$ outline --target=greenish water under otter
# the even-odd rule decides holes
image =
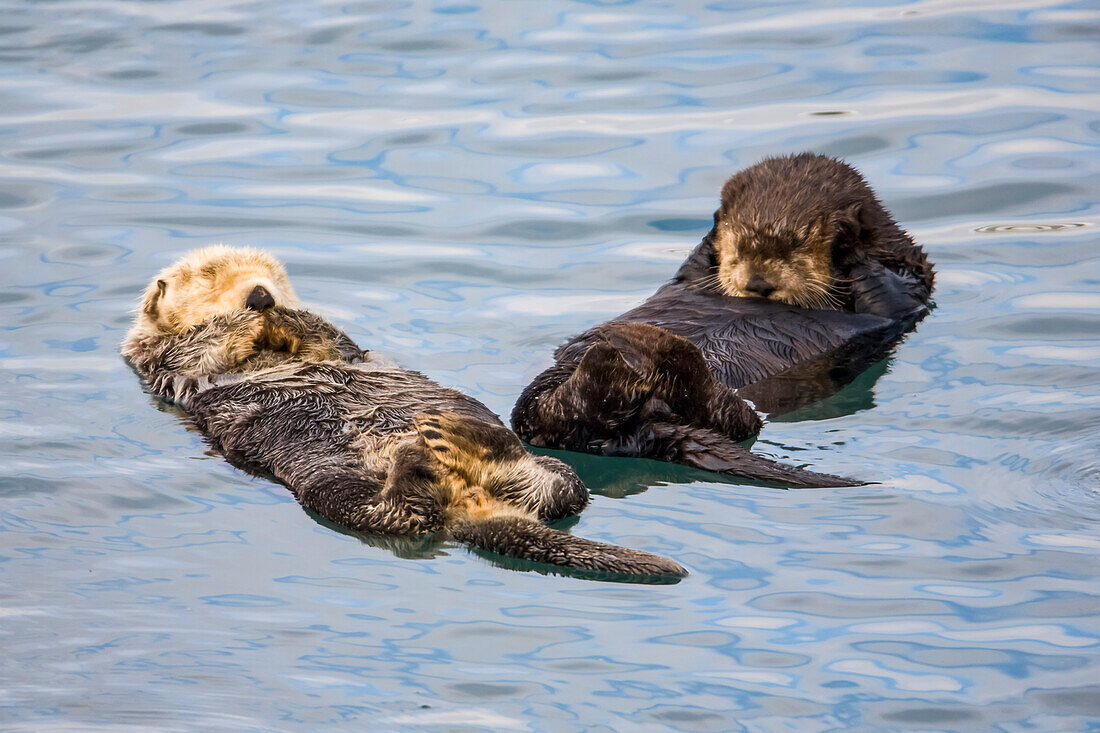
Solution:
[[[1097,10],[1084,3],[769,4],[688,3],[125,2],[0,3],[0,729],[310,730],[323,724],[370,730],[828,730],[850,728],[1080,730],[1100,728],[1100,463],[1100,270],[1097,266]],[[720,482],[710,475],[656,463],[567,454],[595,495],[573,529],[578,535],[661,552],[692,571],[678,586],[619,585],[508,569],[457,546],[426,543],[369,544],[314,521],[280,485],[236,471],[207,446],[182,415],[150,398],[116,352],[134,301],[151,274],[187,249],[213,242],[264,246],[285,262],[302,298],[362,343],[475,396],[503,415],[559,342],[651,294],[706,231],[724,177],[764,156],[805,149],[843,156],[858,166],[937,264],[936,309],[890,357],[836,397],[766,425],[756,451],[878,484],[843,490],[785,491]]]

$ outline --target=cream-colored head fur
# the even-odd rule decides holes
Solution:
[[[300,305],[282,265],[275,259],[261,250],[246,247],[238,248],[218,245],[192,251],[157,275],[146,289],[127,340],[153,336],[159,333],[184,333],[210,317],[246,309],[246,299],[259,285],[268,292],[276,305],[294,308]]]
[[[715,243],[718,268],[716,283],[725,294],[737,297],[762,297],[806,308],[835,308],[837,284],[833,271],[831,247],[834,229],[829,217],[820,217],[807,226],[791,229],[780,222],[760,228],[749,228],[731,221],[731,216],[721,216],[718,222]]]

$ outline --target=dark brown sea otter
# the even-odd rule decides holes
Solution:
[[[926,312],[933,274],[924,252],[895,224],[858,173],[844,163],[822,156],[806,154],[765,161],[733,176],[724,187],[713,228],[670,281],[642,305],[567,342],[555,352],[555,363],[524,390],[512,413],[512,428],[532,445],[611,455],[646,457],[792,486],[840,486],[860,482],[785,466],[753,454],[738,443],[754,436],[763,424],[744,396],[766,413],[784,412],[830,395],[878,359]]]
[[[158,274],[147,291],[121,350],[155,393],[182,406],[234,465],[277,478],[287,485],[301,504],[331,521],[359,532],[389,536],[434,535],[463,542],[490,552],[560,567],[614,574],[624,579],[670,582],[687,574],[677,563],[655,555],[573,537],[543,524],[578,513],[588,502],[588,492],[573,470],[557,459],[529,454],[493,413],[478,401],[360,349],[343,331],[300,307],[280,263],[258,250],[215,247],[197,251]]]
[[[761,297],[807,308],[838,309],[890,317],[927,301],[933,285],[933,270],[925,254],[896,223],[857,171],[839,160],[808,153],[767,159],[732,176],[724,186],[711,240],[712,248],[698,278],[700,283],[735,297]]]

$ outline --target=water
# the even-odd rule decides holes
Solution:
[[[1100,727],[1099,498],[1100,271],[1096,266],[1097,10],[1083,3],[921,1],[891,5],[619,3],[186,2],[4,2],[0,14],[0,466],[0,727],[13,730],[350,728],[542,730],[818,730],[868,728],[1081,730]],[[666,554],[693,573],[676,587],[629,586],[513,571],[451,545],[372,546],[313,521],[281,486],[237,472],[206,446],[181,414],[150,399],[116,352],[138,292],[154,272],[187,249],[215,241],[263,246],[285,261],[301,297],[366,345],[477,397],[502,414],[564,339],[645,299],[706,232],[723,178],[765,155],[808,149],[844,156],[858,166],[938,265],[936,309],[885,363],[833,400],[767,425],[756,450],[827,471],[881,482],[857,489],[787,492],[718,482],[710,475],[656,463],[569,455],[595,494],[575,533]]]

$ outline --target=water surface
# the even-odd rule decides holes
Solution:
[[[355,729],[618,730],[825,730],[863,728],[1080,730],[1100,727],[1100,493],[1100,309],[1096,197],[1099,13],[1087,3],[663,3],[155,2],[0,2],[0,726],[11,729],[309,730],[324,723]],[[367,346],[472,394],[503,415],[560,341],[645,299],[707,231],[724,177],[766,155],[807,149],[848,158],[937,262],[936,310],[888,359],[835,398],[766,425],[756,451],[879,484],[852,489],[792,492],[721,482],[709,474],[643,461],[568,455],[596,495],[574,532],[671,556],[693,573],[677,586],[629,586],[508,570],[456,546],[414,542],[377,547],[312,520],[281,486],[235,471],[207,446],[182,414],[151,399],[116,353],[138,293],[154,272],[190,248],[214,242],[263,246],[285,261],[300,296]]]

